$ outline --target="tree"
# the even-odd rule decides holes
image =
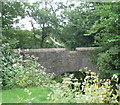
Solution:
[[[73,8],[75,9],[70,9],[66,10],[65,8],[64,13],[64,14],[66,18],[67,22],[68,21],[65,26],[64,26],[62,30],[62,34],[61,36],[63,40],[66,45],[66,47],[67,47],[72,50],[75,50],[76,48],[77,47],[92,46],[94,39],[93,40],[93,35],[89,36],[84,35],[87,34],[87,30],[90,29],[91,25],[94,23],[95,19],[93,21],[92,17],[89,16],[93,13],[90,11],[92,11],[90,7],[90,3],[80,3],[79,6],[75,7]]]
[[[17,41],[13,39],[16,39],[9,35],[12,35],[14,32],[13,24],[16,23],[20,22],[19,21],[18,16],[21,20],[21,18],[24,18],[24,6],[22,2],[1,2],[2,10],[1,9],[2,24],[2,33],[3,37],[1,38],[3,39],[2,42],[3,43],[9,42],[7,43],[9,43],[11,39],[12,43],[16,43]]]
[[[3,30],[4,28],[8,28],[7,29],[12,27],[13,24],[19,21],[18,17],[20,16],[20,18],[24,18],[24,6],[22,2],[2,2],[2,9],[1,14],[2,12],[1,16],[2,14],[2,26]]]
[[[51,9],[51,5],[48,4],[50,3],[46,1],[42,1],[44,2],[37,2],[31,5],[27,4],[27,12],[30,18],[31,17],[38,25],[39,23],[39,29],[40,29],[42,33],[41,34],[40,43],[40,47],[42,48],[45,46],[43,45],[46,38],[46,37],[50,36],[50,34],[54,29],[54,27],[57,23],[57,18],[55,14],[54,14],[52,10],[54,9],[52,7]],[[34,34],[35,36],[35,28],[33,23],[31,22],[33,28]],[[42,8],[40,8],[41,4],[43,4]],[[50,6],[50,8],[48,8],[49,6]]]
[[[120,59],[120,33],[119,28],[120,22],[119,18],[120,12],[119,14],[120,8],[120,2],[116,2],[112,3],[108,2],[109,3],[100,3],[102,4],[95,3],[95,5],[94,14],[100,18],[94,23],[89,31],[90,34],[94,34],[95,36],[95,44],[100,46],[101,48],[102,46],[102,52],[99,53],[97,60],[97,64],[99,69],[102,73],[106,73],[110,76],[114,74],[116,74],[120,76],[119,69],[120,71],[120,63],[119,65]]]

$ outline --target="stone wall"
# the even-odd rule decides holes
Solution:
[[[23,53],[28,53],[33,55],[39,58],[39,60],[38,60],[40,64],[44,66],[47,70],[47,72],[53,72],[58,75],[61,74],[66,73],[64,72],[68,72],[79,71],[77,70],[82,69],[86,67],[87,67],[93,71],[97,73],[96,66],[97,65],[92,64],[90,61],[89,57],[91,53],[91,50],[95,49],[95,47],[89,47],[85,48],[77,48],[77,50],[75,51],[70,51],[63,48],[57,48],[41,49],[36,49],[22,50]]]

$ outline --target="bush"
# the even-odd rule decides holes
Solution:
[[[105,51],[100,53],[99,54],[97,61],[98,68],[102,75],[102,72],[104,74],[105,73],[109,75],[109,76],[106,77],[109,78],[114,74],[115,74],[119,76],[120,76],[120,71],[119,73],[120,68],[120,64],[119,61],[120,63],[119,53],[120,51],[118,46],[114,46]],[[106,78],[104,75],[103,78]]]
[[[10,45],[3,45],[2,48],[2,52],[1,54],[2,58],[1,62],[2,70],[2,84],[3,88],[7,88],[20,87],[24,87],[41,86],[46,86],[52,83],[51,79],[53,78],[53,74],[46,74],[45,69],[44,67],[40,65],[37,61],[37,57],[36,59],[33,55],[29,56],[31,55],[26,55],[24,56],[20,55],[20,50],[17,50],[17,52],[14,51],[8,47]]]
[[[2,44],[0,47],[1,53],[0,54],[1,62],[0,63],[2,75],[1,77],[2,81],[2,86],[12,87],[14,85],[13,81],[14,83],[13,79],[15,74],[15,70],[13,66],[12,65],[16,63],[18,59],[18,53],[13,51],[14,50],[12,50],[10,45],[6,43],[7,44]]]
[[[24,60],[22,55],[21,58],[18,63],[14,64],[13,66],[14,66],[16,71],[20,71],[16,73],[15,78],[14,76],[16,86],[23,87],[39,86],[47,86],[52,83],[51,79],[53,78],[53,74],[48,74],[45,72],[45,68],[38,63],[36,58],[33,56],[26,55],[24,56],[25,58]]]
[[[111,80],[109,79],[99,79],[97,75],[93,72],[86,71],[86,77],[84,78],[84,82],[81,83],[80,84],[79,79],[74,78],[74,76],[72,74],[68,77],[63,78],[63,82],[62,83],[58,83],[51,87],[52,88],[52,92],[48,95],[48,99],[54,102],[59,103],[115,103],[119,102],[117,101],[118,93],[117,95],[118,90],[114,90],[116,91],[116,94],[113,94],[113,90],[112,88],[111,81],[118,81],[118,77],[117,79],[115,74]],[[117,83],[114,85],[118,86]],[[82,87],[82,89],[79,88]],[[82,81],[82,78],[81,79]]]

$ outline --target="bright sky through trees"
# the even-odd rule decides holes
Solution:
[[[45,1],[58,2],[62,2],[66,4],[73,3],[76,5],[79,5],[78,1],[79,2],[85,2],[85,1],[89,2],[93,1],[94,2],[99,2],[103,1],[107,2],[111,1],[109,2],[116,1],[120,1],[118,0],[43,0]],[[31,23],[29,22],[31,19],[31,18],[26,16],[25,18],[20,20],[19,23],[12,25],[15,27],[21,27],[19,28],[24,29],[31,30],[32,28]],[[23,1],[27,2],[32,3],[39,1],[44,1],[42,0],[16,0],[19,1]],[[36,24],[34,20],[31,21],[33,21],[36,28],[39,27],[38,24]],[[10,1],[16,1],[14,0],[7,0]],[[53,3],[53,5],[54,5],[54,4]]]
[[[15,27],[21,27],[19,28],[24,29],[31,30],[32,28],[30,21],[32,19],[29,17],[25,17],[25,18],[20,20],[19,23],[12,25]],[[48,0],[46,1],[57,2],[62,2],[66,4],[73,3],[76,5],[80,4],[79,3],[78,4],[79,0]],[[33,3],[41,0],[24,0],[27,2]],[[38,24],[37,25],[33,19],[32,22],[33,20],[35,24],[34,24],[36,28],[39,27]],[[21,0],[19,0],[19,1],[20,1]]]

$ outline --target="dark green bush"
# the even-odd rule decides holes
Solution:
[[[0,46],[1,54],[0,52],[1,63],[0,61],[2,76],[1,75],[2,81],[2,86],[9,87],[10,87],[14,86],[14,82],[13,79],[15,75],[16,74],[15,69],[13,66],[13,64],[15,64],[18,60],[18,55],[19,57],[18,53],[12,50],[10,45],[8,44],[3,44]]]
[[[10,48],[11,47],[7,44],[3,44],[5,45],[2,45],[1,50],[1,62],[0,66],[1,64],[2,78],[2,84],[3,88],[7,88],[20,87],[24,87],[41,86],[46,86],[52,83],[51,79],[53,78],[53,74],[46,74],[45,69],[44,67],[40,65],[37,61],[37,57],[36,59],[33,55],[26,55],[25,53],[24,57],[20,54],[20,50],[16,50],[16,51]]]
[[[109,78],[114,74],[118,75],[119,77],[120,75],[120,71],[119,73],[120,67],[120,62],[119,64],[120,60],[120,52],[119,54],[120,50],[119,46],[114,46],[112,47],[111,47],[107,50],[98,54],[97,64],[98,66],[99,71],[102,73],[108,74],[107,77],[108,78]],[[104,77],[105,79],[105,76]]]

